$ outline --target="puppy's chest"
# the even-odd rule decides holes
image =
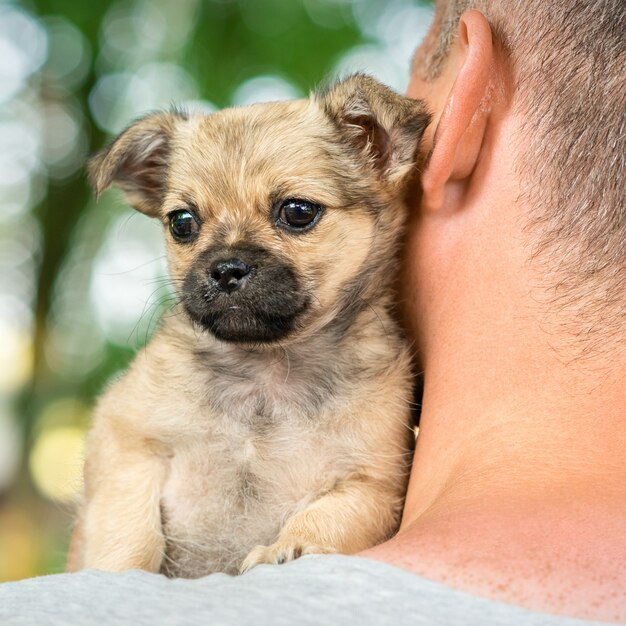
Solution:
[[[247,423],[234,420],[226,426],[222,420],[217,420],[215,429],[180,446],[173,452],[161,503],[169,563],[167,573],[178,576],[197,576],[216,571],[236,571],[251,548],[259,544],[270,544],[279,532],[282,521],[332,487],[342,470],[336,463],[336,446],[325,445],[313,424],[294,420],[287,424],[260,417]]]
[[[161,503],[167,546],[165,572],[175,576],[196,577],[215,571],[236,573],[243,560],[254,546],[274,542],[285,519],[329,490],[353,468],[353,438],[344,434],[342,415],[355,401],[352,393],[332,382],[330,368],[294,359],[258,364],[251,359],[230,363],[228,353],[218,359],[207,359],[189,380],[204,380],[203,384],[185,395],[186,407],[181,405],[178,432],[193,431],[194,435],[180,439],[173,449]],[[194,421],[191,430],[185,415]]]
[[[188,517],[208,514],[209,501],[219,496],[222,508],[226,500],[231,510],[250,508],[258,501],[265,502],[273,498],[282,499],[298,491],[290,475],[283,472],[286,466],[298,471],[298,479],[294,482],[299,483],[310,474],[314,475],[324,461],[319,457],[314,461],[307,458],[310,451],[309,429],[265,425],[257,431],[254,427],[239,424],[225,432],[219,429],[181,444],[174,449],[169,465],[168,478],[165,493],[166,501]]]

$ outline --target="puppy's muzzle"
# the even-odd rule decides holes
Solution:
[[[249,278],[254,267],[237,258],[215,261],[209,271],[210,279],[220,291],[231,293],[243,287]]]
[[[184,280],[181,292],[181,298],[186,311],[190,317],[220,340],[231,342],[269,343],[284,339],[296,330],[309,306],[309,298],[306,290],[302,288],[294,267],[286,258],[278,256],[268,249],[256,245],[243,243],[236,246],[213,245],[202,251],[190,267]]]

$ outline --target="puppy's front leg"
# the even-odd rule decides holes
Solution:
[[[279,564],[306,554],[335,553],[351,554],[370,547],[386,539],[395,529],[401,505],[402,480],[398,479],[398,484],[391,487],[361,474],[355,474],[339,482],[333,489],[287,520],[276,542],[269,546],[257,546],[248,555],[240,568],[242,573],[261,563]]]
[[[88,462],[85,470],[86,502],[81,519],[83,547],[83,567],[112,571],[139,569],[155,572],[159,570],[164,555],[165,543],[162,529],[160,509],[160,499],[166,471],[166,460],[152,448],[149,442],[127,435],[125,439],[111,429],[106,432],[98,431],[98,437],[88,455]]]

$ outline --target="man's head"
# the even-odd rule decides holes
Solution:
[[[452,267],[449,259],[456,256],[460,270],[458,298],[476,288],[463,255],[467,252],[472,271],[479,271],[481,260],[476,250],[467,250],[468,242],[482,250],[484,269],[493,286],[520,281],[510,289],[528,289],[528,299],[550,305],[550,323],[565,327],[570,336],[593,337],[595,345],[624,333],[626,290],[626,207],[624,203],[626,146],[626,74],[626,4],[621,0],[595,0],[590,2],[527,0],[440,0],[429,35],[416,53],[409,95],[427,99],[436,118],[429,139],[431,159],[424,173],[423,212],[413,242],[427,251],[415,250],[427,275],[439,259]],[[418,265],[416,280],[425,280]],[[480,296],[485,303],[486,288]]]

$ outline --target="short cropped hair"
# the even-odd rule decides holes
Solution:
[[[626,319],[626,209],[624,201],[626,187],[626,1],[619,0],[438,0],[433,27],[415,67],[421,67],[427,80],[436,78],[457,35],[459,18],[468,9],[480,9],[492,26],[495,45],[504,55],[513,72],[515,93],[514,101],[524,115],[524,150],[518,166],[523,192],[530,200],[534,212],[529,217],[530,230],[537,235],[535,252],[550,278],[550,293],[555,301],[578,313],[577,333],[596,335],[597,329],[623,336]]]

